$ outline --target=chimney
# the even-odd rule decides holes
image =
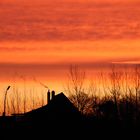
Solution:
[[[51,102],[50,101],[50,90],[48,90],[47,95],[47,103]]]
[[[52,99],[53,99],[55,95],[55,91],[53,89],[52,94]]]

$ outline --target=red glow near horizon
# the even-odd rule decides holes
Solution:
[[[2,0],[0,7],[0,72],[1,78],[0,80],[5,82],[13,78],[15,73],[17,73],[26,77],[33,77],[34,76],[45,81],[52,83],[56,80],[55,87],[59,87],[57,83],[60,81],[65,81],[69,65],[75,64],[80,65],[87,71],[91,71],[91,68],[95,72],[97,68],[101,65],[113,63],[123,63],[136,64],[140,63],[140,54],[139,56],[140,48],[140,10],[139,8],[140,4],[138,0],[126,0],[122,2],[121,0],[103,0],[99,1],[87,0],[88,1],[80,0],[76,2],[72,0],[60,0],[59,2],[55,0],[49,2],[44,0],[27,1],[27,0],[18,1],[12,0]],[[31,82],[31,78],[27,79]]]

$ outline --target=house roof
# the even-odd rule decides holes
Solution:
[[[34,118],[44,118],[44,116],[47,120],[47,118],[51,119],[58,118],[60,119],[61,118],[63,119],[68,118],[66,119],[71,118],[75,118],[79,116],[80,116],[80,112],[78,110],[70,101],[63,93],[61,93],[55,96],[54,97],[48,104],[44,106],[39,108],[26,113],[25,112],[25,116],[30,116]]]

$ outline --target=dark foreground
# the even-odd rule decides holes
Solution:
[[[0,127],[1,136],[5,138],[18,138],[18,139],[22,138],[26,138],[26,139],[30,138],[35,139],[33,138],[46,139],[51,139],[55,138],[60,139],[60,138],[71,139],[79,138],[94,139],[117,139],[128,138],[135,139],[135,138],[139,139],[140,138],[139,129],[140,131],[140,126],[138,125],[133,126],[135,125],[129,124],[130,123],[125,124],[120,121],[114,121],[98,120],[94,118],[90,118],[82,117],[78,119],[80,120],[51,120],[44,122],[43,123],[40,119],[38,122],[16,122],[15,118],[13,117],[9,117],[5,118],[1,118],[1,129]]]
[[[47,105],[23,114],[13,114],[13,116],[4,116],[0,117],[0,135],[2,139],[6,139],[7,137],[10,139],[40,139],[38,140],[44,139],[42,140],[49,139],[63,139],[61,138],[73,140],[74,139],[103,139],[112,139],[112,140],[116,139],[118,140],[124,138],[124,139],[128,138],[135,139],[135,138],[139,139],[140,137],[139,131],[140,129],[140,122],[138,118],[134,119],[129,119],[127,116],[126,118],[122,120],[115,116],[109,118],[107,114],[106,117],[88,116],[82,115],[68,99],[63,93],[60,93],[52,98]],[[112,111],[109,111],[109,114],[113,115]]]

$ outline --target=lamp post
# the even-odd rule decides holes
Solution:
[[[6,112],[6,102],[8,90],[10,89],[10,86],[8,86],[5,93],[4,102],[4,110],[3,115],[5,118]]]

